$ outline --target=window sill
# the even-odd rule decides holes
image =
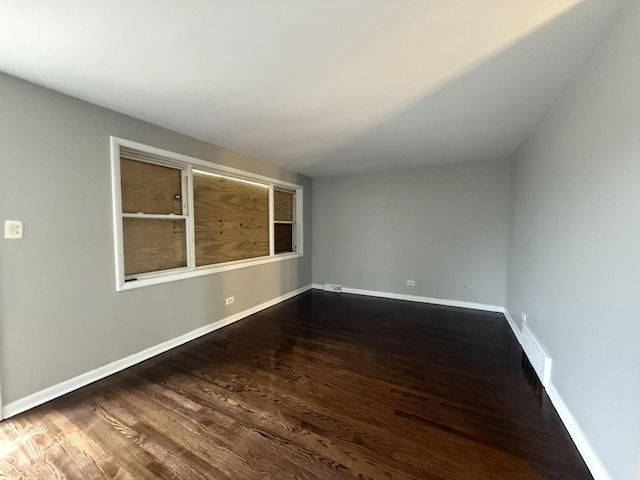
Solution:
[[[129,290],[154,285],[208,275],[260,265],[288,260],[303,257],[303,253],[293,252],[295,253],[284,253],[266,257],[235,261],[213,266],[200,267],[192,270],[183,270],[146,275],[134,281],[122,282],[117,285],[117,291]]]

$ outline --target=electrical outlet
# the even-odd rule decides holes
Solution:
[[[16,220],[5,220],[5,226],[4,239],[23,239],[23,222]]]
[[[234,298],[233,296],[226,299],[226,305],[229,305],[234,303]]]
[[[406,282],[408,286],[415,286],[415,281],[413,280],[407,280],[407,282]]]
[[[522,312],[521,313],[521,319],[523,323],[526,323],[527,319],[527,317],[526,313]]]

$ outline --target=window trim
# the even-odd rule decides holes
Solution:
[[[110,136],[111,151],[112,201],[114,234],[116,290],[121,291],[218,273],[270,263],[283,261],[304,256],[303,247],[303,187],[296,184],[222,165],[117,137]],[[186,173],[186,181],[183,185],[187,193],[183,207],[183,214],[179,217],[185,217],[187,255],[193,255],[194,246],[193,185],[192,169],[267,185],[269,189],[269,256],[239,260],[212,265],[198,266],[188,260],[185,267],[142,274],[134,281],[125,281],[123,232],[122,221],[123,215],[120,170],[121,147],[142,153],[145,157],[138,160],[183,169]],[[294,218],[296,245],[296,252],[275,254],[274,235],[274,187],[295,192]]]
[[[297,191],[283,188],[282,187],[274,186],[274,196],[276,189],[282,192],[287,192],[293,194],[292,215],[292,221],[275,220],[275,213],[271,216],[272,220],[271,223],[274,229],[276,224],[288,224],[292,226],[292,245],[297,253],[298,249],[298,236],[297,238],[298,230],[298,218],[297,214],[298,210],[297,201]],[[275,253],[275,255],[284,255],[289,252],[283,252],[281,253]],[[275,230],[274,232],[274,236],[273,247],[275,251]],[[275,209],[275,200],[271,204]]]

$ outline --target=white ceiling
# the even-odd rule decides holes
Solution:
[[[155,0],[0,0],[0,71],[201,139],[246,153],[312,176],[392,167],[503,158],[513,153],[603,34],[624,0],[239,0],[195,1]]]

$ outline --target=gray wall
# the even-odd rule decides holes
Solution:
[[[614,479],[640,478],[640,65],[640,4],[633,2],[618,24],[557,101],[533,134],[518,151],[514,161],[510,235],[507,308],[519,323],[522,310],[528,314],[527,322],[554,359],[552,382],[583,430],[591,444]]]
[[[314,179],[313,204],[313,283],[334,283],[353,288],[423,296],[504,306],[505,296],[506,252],[509,184],[509,161],[498,161],[463,163]],[[408,279],[417,281],[414,287],[405,285]]]
[[[114,135],[180,153],[300,184],[305,187],[305,251],[311,252],[311,179],[280,169],[271,164],[232,152],[4,75],[0,75],[0,219],[19,219],[25,222],[24,240],[0,240],[0,358],[3,401],[5,405],[33,393],[306,285],[311,282],[311,255],[307,254],[301,258],[117,293],[115,287],[111,194],[109,136]],[[235,303],[226,308],[224,298],[235,295]]]

